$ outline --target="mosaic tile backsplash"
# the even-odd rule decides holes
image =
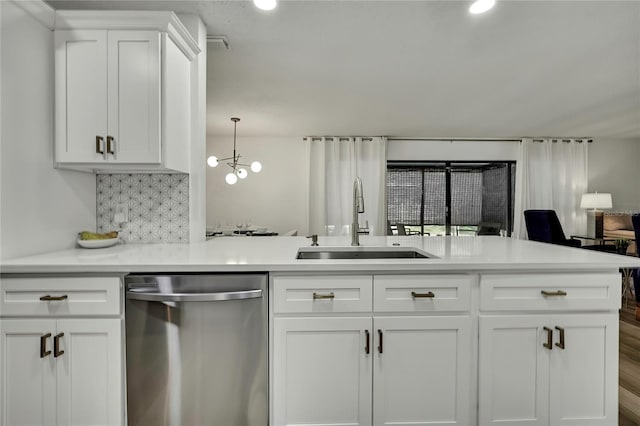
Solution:
[[[119,229],[119,225],[113,222],[117,205],[126,205],[128,209],[128,222],[122,224],[120,238],[127,242],[189,242],[189,176],[185,174],[98,174],[96,179],[97,209],[97,232],[106,232]]]

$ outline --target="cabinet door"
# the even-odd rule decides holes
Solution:
[[[56,400],[54,359],[52,353],[41,358],[41,337],[49,333],[55,333],[55,320],[6,320],[2,319],[0,323],[1,342],[0,347],[1,371],[0,375],[1,415],[0,424],[4,426],[34,425],[55,425]],[[52,350],[52,336],[43,340],[46,344],[46,350]]]
[[[549,354],[550,350],[543,346],[547,341],[547,332],[542,324],[546,317],[542,316],[479,316],[479,425],[497,424],[548,425]]]
[[[109,143],[111,148],[108,155],[108,161],[118,163],[160,163],[160,54],[159,31],[108,31],[108,137],[113,138]]]
[[[618,367],[618,316],[613,313],[600,315],[560,315],[545,319],[554,325],[554,347],[550,354],[550,423],[554,425],[569,425],[580,426],[616,424],[618,419],[618,385],[617,381]],[[559,340],[561,330],[564,330],[564,349],[562,349]]]
[[[85,426],[92,425],[118,425],[123,423],[122,368],[121,319],[65,319],[58,320],[56,336],[60,336],[58,349],[65,352],[56,357],[57,381],[57,424]]]
[[[380,317],[374,319],[375,344],[373,353],[374,361],[374,425],[439,425],[449,424],[468,425],[472,408],[470,404],[471,367],[472,361],[471,322],[469,317],[452,316],[448,317]]]
[[[272,378],[273,386],[272,403],[273,411],[273,422],[275,426],[294,425],[360,425],[365,426],[371,424],[371,387],[372,383],[371,354],[366,353],[366,331],[371,331],[372,319],[367,318],[274,318],[274,354]],[[371,353],[374,348],[370,345]]]
[[[104,151],[107,128],[107,32],[103,30],[76,30],[72,31],[55,31],[55,68],[56,158],[57,162],[87,163],[104,162],[106,158]],[[97,136],[104,139],[97,141]]]

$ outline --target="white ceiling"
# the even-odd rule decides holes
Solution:
[[[201,15],[211,35],[226,35],[232,49],[211,46],[208,50],[208,135],[229,135],[233,132],[232,116],[239,116],[238,136],[381,135],[400,137],[454,137],[589,136],[600,138],[640,138],[640,1],[536,1],[498,0],[496,7],[484,15],[472,16],[467,11],[470,1],[331,1],[327,0],[283,1],[271,12],[258,11],[250,1],[139,1],[47,1],[55,8],[167,10]]]

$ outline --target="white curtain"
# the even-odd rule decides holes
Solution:
[[[514,214],[514,238],[526,239],[527,235],[523,212],[529,209],[550,209],[555,210],[567,237],[576,234],[584,234],[586,230],[586,212],[579,207],[582,194],[587,192],[588,171],[587,167],[588,159],[588,144],[586,140],[566,139],[543,139],[542,141],[530,139],[522,139],[519,156],[516,167],[516,184]]]
[[[326,235],[349,235],[353,217],[353,185],[356,175],[362,179],[365,207],[365,212],[359,215],[359,224],[362,229],[368,225],[370,235],[386,235],[386,200],[385,196],[386,174],[386,137],[363,138],[325,137],[323,138],[306,138],[309,145],[310,171],[309,206],[309,230],[311,234]]]

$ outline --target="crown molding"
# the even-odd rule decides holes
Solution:
[[[55,10],[42,0],[31,0],[25,1],[11,0],[11,2],[23,10],[34,18],[43,25],[50,30],[54,30],[55,18]]]
[[[170,38],[191,61],[201,50],[196,42],[174,12],[168,11],[97,11],[61,10],[55,12],[55,30],[69,30],[76,29],[95,30],[99,29],[110,30],[155,30],[167,33]]]

